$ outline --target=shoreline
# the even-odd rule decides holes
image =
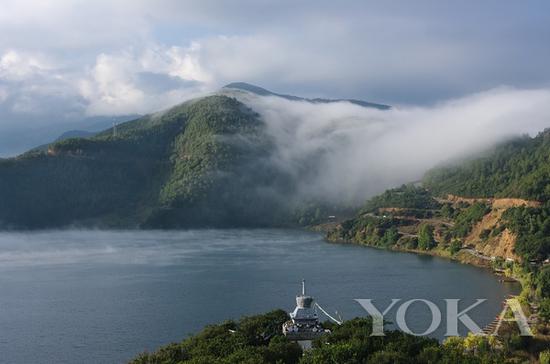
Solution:
[[[437,248],[430,250],[411,249],[398,247],[384,247],[365,244],[344,240],[334,240],[330,239],[325,235],[324,239],[327,243],[334,244],[353,245],[387,251],[420,255],[426,255],[446,259],[462,264],[469,265],[488,270],[494,275],[498,277],[504,277],[503,279],[499,279],[500,282],[517,283],[520,285],[520,289],[523,289],[524,287],[520,279],[512,276],[507,276],[492,268],[490,263],[488,261],[471,255],[462,250],[452,256],[449,252]],[[312,230],[315,231],[321,232],[321,230]]]

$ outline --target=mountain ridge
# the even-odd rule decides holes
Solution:
[[[313,103],[324,103],[347,102],[360,106],[365,107],[373,108],[381,110],[387,110],[391,109],[391,106],[383,104],[376,103],[355,99],[337,99],[315,98],[306,98],[292,95],[276,93],[261,87],[244,82],[233,82],[222,87],[222,89],[231,89],[242,90],[262,96],[275,96],[294,101],[301,101]]]

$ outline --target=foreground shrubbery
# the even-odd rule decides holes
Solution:
[[[294,363],[307,364],[402,363],[501,363],[508,361],[504,354],[494,348],[494,340],[476,336],[464,338],[452,338],[441,344],[430,338],[413,336],[397,331],[390,331],[383,337],[370,336],[372,332],[372,321],[367,318],[359,318],[345,322],[342,326],[324,324],[334,332],[314,342],[313,349],[308,351],[303,355],[301,348],[296,344],[288,341],[281,333],[281,324],[289,318],[284,311],[278,310],[266,314],[244,318],[237,322],[230,321],[206,327],[203,331],[179,343],[165,346],[153,353],[143,353],[132,361],[133,364],[171,363],[216,364],[243,363],[252,364],[271,363],[290,364]]]
[[[228,321],[221,324],[208,326],[201,332],[177,344],[170,344],[153,353],[143,353],[131,362],[135,364],[156,363],[202,363],[206,364],[225,363],[297,363],[302,355],[301,349],[297,344],[289,342],[281,333],[281,326],[288,319],[288,315],[283,310],[276,310],[263,315],[242,318],[239,322]]]

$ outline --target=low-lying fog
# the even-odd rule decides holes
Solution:
[[[141,231],[137,233],[133,231],[70,230],[60,230],[58,231],[21,232],[4,232],[0,234],[0,267],[44,266],[70,264],[132,264],[169,265],[179,263],[183,260],[189,258],[198,251],[209,251],[221,248],[215,244],[203,244],[204,233],[193,231],[180,232],[176,231]],[[184,244],[180,244],[182,240],[186,240]]]
[[[142,230],[138,231],[124,230],[72,230],[66,229],[29,232],[0,232],[0,270],[21,267],[46,267],[64,265],[95,266],[103,264],[116,265],[178,266],[196,264],[201,259],[206,259],[213,264],[214,260],[221,259],[220,263],[229,266],[233,264],[242,265],[248,255],[260,252],[274,258],[283,254],[287,258],[286,244],[308,243],[321,241],[321,236],[313,233],[266,229],[250,230],[243,229],[217,230]],[[229,256],[240,259],[225,259]]]
[[[550,89],[524,90],[508,88],[499,88],[426,107],[396,106],[387,111],[361,107],[347,102],[317,104],[301,101],[293,101],[274,96],[261,96],[239,91],[228,92],[258,112],[267,123],[267,129],[278,145],[275,161],[295,175],[301,182],[301,191],[304,196],[322,198],[331,201],[360,203],[367,197],[380,192],[390,187],[420,179],[425,171],[441,163],[475,154],[511,137],[527,133],[532,136],[550,126]],[[307,176],[300,176],[300,167],[309,158],[320,158],[314,173]]]

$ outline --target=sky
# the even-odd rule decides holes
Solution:
[[[550,88],[550,1],[351,1],[183,0],[2,0],[0,13],[0,156],[18,151],[35,141],[31,135],[48,135],[98,116],[141,114],[163,109],[192,97],[208,93],[230,82],[245,81],[278,92],[313,97],[355,98],[394,105],[431,106],[448,100],[503,87],[525,90]]]

